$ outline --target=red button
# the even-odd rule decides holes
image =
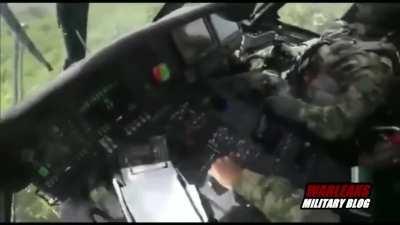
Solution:
[[[156,80],[154,81],[161,82],[162,80],[162,79],[160,67],[154,67],[153,70],[153,78]]]

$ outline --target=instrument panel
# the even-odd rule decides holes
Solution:
[[[261,151],[261,147],[254,147],[247,138],[241,138],[233,132],[234,128],[220,120],[221,113],[216,109],[212,90],[198,85],[186,85],[186,87],[171,83],[165,86],[159,86],[149,85],[148,90],[142,97],[142,101],[137,101],[130,91],[117,83],[112,83],[105,86],[95,94],[88,97],[76,111],[64,112],[61,117],[51,118],[40,125],[41,134],[38,143],[35,147],[35,155],[31,161],[34,166],[35,176],[35,184],[53,196],[62,199],[72,195],[71,183],[78,186],[88,185],[85,180],[89,177],[99,176],[99,170],[109,174],[116,173],[110,168],[117,168],[118,164],[104,168],[108,161],[112,165],[114,159],[125,152],[133,151],[151,136],[162,135],[166,137],[171,159],[189,180],[200,185],[200,178],[208,171],[201,171],[205,164],[213,154],[225,154],[231,151],[243,151],[242,158],[257,156]],[[82,175],[83,171],[90,174]]]

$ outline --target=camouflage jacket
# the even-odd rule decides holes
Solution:
[[[274,176],[265,177],[261,175],[246,169],[244,169],[240,179],[233,187],[234,191],[240,195],[250,203],[260,210],[270,222],[339,222],[339,216],[328,210],[310,210],[300,209],[303,196],[303,190],[294,188],[288,180],[282,177]]]
[[[368,50],[361,40],[344,32],[337,32],[322,36],[321,42],[310,48],[314,48],[311,54],[305,53],[294,73],[302,74],[297,76],[301,81],[297,93],[293,95],[279,96],[274,96],[267,98],[267,103],[274,112],[282,117],[305,125],[307,129],[321,138],[328,141],[346,139],[352,136],[358,125],[384,103],[389,90],[389,86],[394,78],[394,64],[398,65],[392,58],[382,54],[378,54],[379,50]],[[386,42],[385,45],[395,47]]]

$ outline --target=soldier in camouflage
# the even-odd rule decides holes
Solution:
[[[300,208],[303,196],[303,190],[294,188],[288,180],[282,177],[274,176],[265,177],[259,174],[246,169],[242,168],[236,164],[233,156],[226,156],[215,160],[208,173],[212,176],[223,186],[228,189],[234,191],[260,210],[270,222],[339,222],[339,216],[328,210],[305,210]]]
[[[334,32],[328,32],[322,35],[320,40],[305,52],[298,64],[291,72],[289,82],[284,81],[279,82],[277,94],[266,98],[266,105],[268,110],[285,119],[300,124],[320,139],[330,142],[343,140],[351,138],[358,127],[380,107],[384,104],[392,84],[396,77],[398,62],[396,47],[380,35],[380,39],[368,38],[364,35],[371,30],[358,23],[343,28]],[[288,180],[282,177],[274,176],[265,177],[246,169],[240,168],[231,157],[225,157],[217,160],[212,166],[209,172],[221,185],[236,192],[263,212],[267,219],[273,222],[339,221],[339,216],[328,210],[301,210],[300,205],[303,197],[302,190],[295,189]],[[360,18],[371,15],[359,10]],[[367,6],[368,11],[373,7]]]
[[[307,51],[296,69],[291,72],[296,74],[294,80],[290,93],[267,97],[266,102],[268,110],[286,119],[303,125],[310,131],[320,138],[329,141],[343,140],[351,137],[358,126],[379,107],[383,105],[390,89],[390,85],[396,78],[394,74],[394,63],[397,63],[397,59],[393,59],[389,56],[378,54],[372,46],[382,45],[382,49],[389,51],[396,48],[392,44],[385,42],[365,42],[352,33],[352,29],[344,29],[338,32],[323,35],[320,42]]]

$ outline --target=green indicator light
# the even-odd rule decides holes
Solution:
[[[168,66],[164,63],[160,65],[161,78],[163,82],[164,81],[169,80],[170,76],[170,72]]]
[[[49,171],[47,170],[48,169],[42,166],[38,171],[39,174],[43,177],[45,177],[49,175]]]
[[[164,82],[170,79],[170,75],[171,75],[170,71],[166,63],[160,63],[152,69],[152,74],[153,78],[157,83],[162,82]]]

